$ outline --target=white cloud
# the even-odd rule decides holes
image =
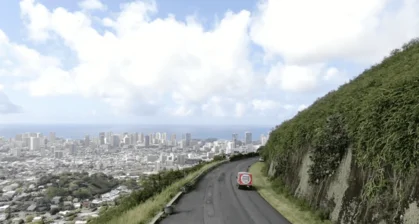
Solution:
[[[102,4],[102,2],[98,0],[84,0],[80,2],[79,3],[79,7],[86,10],[105,10],[106,8],[106,6]]]
[[[38,52],[23,45],[16,44],[11,42],[10,41],[4,32],[0,28],[0,75],[16,76],[31,77],[36,77],[40,75],[45,69],[51,68],[55,68],[61,66],[60,61],[55,58],[47,56],[42,55]]]
[[[68,72],[67,72],[55,67],[47,67],[42,73],[35,81],[19,83],[21,84],[17,87],[23,88],[27,88],[32,96],[37,96],[56,95],[73,93],[76,90],[73,82]]]
[[[236,117],[240,117],[244,116],[247,110],[247,105],[243,103],[236,103],[235,106],[235,113],[234,113]]]
[[[329,68],[326,72],[326,73],[323,77],[323,79],[328,80],[332,79],[339,75],[339,72],[337,68],[333,67]]]
[[[324,72],[323,76],[323,80],[327,81],[328,82],[332,82],[340,84],[347,83],[345,82],[349,81],[349,75],[344,71],[340,71],[338,68],[334,67],[330,67]]]
[[[308,106],[304,104],[303,104],[299,106],[297,110],[297,111],[301,111],[307,108]]]
[[[0,85],[0,114],[9,114],[18,113],[22,111],[22,108],[19,106],[11,102],[7,95],[3,92],[3,87],[4,86]]]
[[[275,88],[281,88],[282,90],[294,92],[306,92],[312,90],[318,86],[318,78],[323,70],[324,66],[323,64],[310,65],[306,66],[290,65],[284,65],[279,63],[273,66],[272,66],[265,80],[268,86]]]
[[[68,93],[77,91],[86,96],[96,96],[100,97],[113,106],[133,111],[137,110],[145,110],[152,114],[148,107],[158,108],[167,95],[176,95],[179,107],[208,101],[215,94],[238,99],[251,95],[255,80],[252,65],[248,58],[250,41],[247,32],[248,25],[250,20],[250,12],[242,11],[236,14],[229,11],[213,30],[207,31],[191,17],[186,23],[180,22],[171,17],[152,20],[148,17],[157,11],[155,3],[135,2],[124,5],[120,14],[114,18],[105,18],[106,24],[116,31],[106,30],[102,36],[93,28],[91,18],[82,12],[69,12],[62,8],[51,11],[42,10],[43,14],[40,18],[50,18],[46,21],[41,22],[46,26],[32,26],[39,23],[33,13],[39,13],[35,9],[43,7],[31,0],[23,0],[21,5],[26,6],[21,10],[27,21],[28,29],[32,32],[32,36],[42,36],[35,33],[46,33],[58,35],[70,49],[76,53],[79,63],[68,72],[61,71],[62,81],[71,85],[60,92],[53,89],[59,82],[59,77],[54,77],[55,84],[48,87],[45,82],[36,81],[29,84],[33,93],[42,91],[43,95],[47,94]],[[134,102],[141,104],[141,108],[137,107],[133,108],[126,106]],[[208,111],[208,105],[204,104],[201,108]],[[153,99],[153,103],[147,102],[149,98]],[[186,111],[180,110],[180,114]]]
[[[194,114],[194,109],[192,108],[187,108],[187,106],[183,105],[179,105],[178,107],[173,109],[170,114],[176,116],[184,117],[189,116]]]
[[[211,98],[207,103],[206,103],[202,105],[202,111],[206,114],[216,117],[223,117],[227,115],[226,111],[223,109],[225,108],[221,106],[222,100],[218,97],[214,97],[216,96],[212,97]]]
[[[252,101],[252,105],[254,110],[260,111],[264,111],[269,110],[278,109],[280,105],[279,104],[279,103],[272,100],[262,100],[256,99]]]
[[[47,8],[43,5],[35,2],[35,0],[24,0],[26,1],[20,1],[21,16],[28,17],[27,24],[26,24],[29,34],[29,38],[35,41],[44,41],[49,38],[49,34],[47,28],[50,24],[51,20],[50,15]]]
[[[259,15],[254,20],[251,30],[251,36],[254,41],[262,46],[270,54],[279,54],[289,63],[305,64],[323,62],[335,58],[370,63],[378,61],[391,50],[419,35],[419,0],[372,0],[368,1],[360,0],[320,0],[316,1],[304,0],[268,0],[261,2]]]
[[[81,11],[69,11],[63,8],[49,9],[35,0],[22,0],[20,4],[22,17],[28,33],[29,40],[46,44],[61,42],[74,54],[75,61],[71,66],[66,63],[67,58],[58,59],[38,52],[23,45],[15,44],[0,30],[0,75],[26,76],[17,86],[26,89],[34,96],[69,94],[79,94],[85,97],[100,98],[114,109],[114,113],[130,113],[144,115],[159,115],[163,113],[178,116],[206,115],[223,117],[228,116],[246,117],[253,112],[266,115],[294,112],[304,107],[299,101],[281,105],[287,95],[311,96],[314,91],[330,84],[341,84],[349,79],[346,70],[340,66],[333,67],[331,62],[338,60],[366,63],[374,62],[411,38],[419,35],[419,0],[386,0],[356,1],[342,0],[297,1],[273,0],[261,1],[260,10],[252,14],[245,10],[236,13],[228,12],[211,29],[207,29],[193,17],[187,17],[186,22],[178,20],[173,16],[153,19],[159,9],[154,1],[137,1],[121,5],[121,12],[113,12],[104,17],[96,18],[89,14],[89,10],[103,10],[107,7],[98,0],[86,0],[79,3]],[[265,53],[253,52],[252,41],[263,47]],[[261,70],[255,70],[257,63],[263,64]],[[390,10],[389,4],[401,5]],[[259,75],[262,69],[267,73]]]

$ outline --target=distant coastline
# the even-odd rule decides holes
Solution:
[[[0,126],[0,135],[9,138],[13,137],[17,134],[28,132],[39,132],[47,136],[51,132],[55,132],[57,137],[76,139],[82,139],[85,135],[98,136],[98,132],[108,132],[119,133],[128,132],[130,133],[135,132],[147,134],[155,132],[165,132],[168,134],[176,134],[178,139],[185,133],[191,133],[193,138],[205,139],[206,138],[231,139],[233,133],[237,133],[240,139],[244,139],[244,132],[248,131],[252,132],[253,140],[259,140],[261,134],[267,135],[271,131],[274,126],[262,125],[181,125],[177,125],[169,124],[167,125],[159,124],[80,124],[4,124]]]

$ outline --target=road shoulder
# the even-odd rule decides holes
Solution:
[[[249,170],[252,174],[253,178],[253,184],[258,192],[267,202],[287,219],[292,223],[297,224],[331,224],[331,221],[322,221],[316,216],[314,212],[303,206],[299,205],[291,198],[274,190],[271,183],[266,176],[263,175],[262,170],[264,163],[258,162],[252,165]]]

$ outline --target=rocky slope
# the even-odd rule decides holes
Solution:
[[[419,38],[395,50],[381,63],[365,71],[355,79],[317,100],[314,104],[291,119],[278,126],[272,132],[263,154],[269,166],[268,175],[281,181],[294,196],[305,199],[313,208],[320,210],[336,223],[419,223],[419,54]]]

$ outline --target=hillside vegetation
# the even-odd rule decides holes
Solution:
[[[89,176],[88,172],[74,173],[69,172],[58,175],[53,175],[51,174],[41,177],[37,185],[43,185],[52,184],[47,189],[46,193],[48,198],[50,199],[56,196],[72,196],[81,199],[87,199],[92,197],[96,195],[102,194],[112,190],[114,188],[119,184],[118,180],[113,178],[112,176],[108,176],[102,173],[96,173]]]
[[[262,153],[269,165],[269,175],[279,181],[296,197],[304,198],[312,207],[322,211],[333,221],[340,223],[416,223],[419,213],[416,203],[419,197],[419,39],[415,39],[402,47],[391,52],[390,56],[384,59],[382,63],[373,66],[355,79],[316,101],[313,105],[297,114],[293,119],[284,122],[273,130],[267,144]]]

